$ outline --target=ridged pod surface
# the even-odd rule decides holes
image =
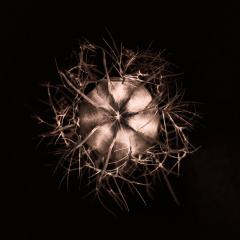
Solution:
[[[109,163],[124,161],[131,159],[131,155],[136,156],[142,153],[156,141],[158,136],[160,120],[156,104],[155,106],[151,95],[149,92],[141,83],[127,79],[124,82],[119,79],[114,79],[109,82],[106,80],[100,82],[87,96],[99,106],[98,108],[85,101],[82,102],[79,109],[80,117],[80,132],[83,138],[88,138],[86,143],[104,159],[106,159],[109,154]]]

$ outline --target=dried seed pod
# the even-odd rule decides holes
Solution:
[[[80,134],[87,139],[86,143],[106,161],[107,157],[109,162],[119,162],[124,160],[131,161],[131,156],[136,156],[145,152],[157,139],[159,132],[160,117],[158,113],[157,106],[154,102],[150,93],[141,83],[128,79],[123,82],[120,78],[116,78],[110,81],[102,80],[87,96],[100,107],[97,108],[86,101],[86,100],[81,103],[79,108],[80,118]]]
[[[53,111],[53,123],[49,124],[39,117],[40,122],[52,127],[50,131],[43,136],[54,138],[58,147],[56,151],[62,155],[57,166],[62,166],[66,171],[67,185],[69,176],[72,171],[77,171],[79,175],[88,174],[89,182],[95,183],[95,192],[100,199],[100,193],[104,192],[113,197],[120,207],[129,209],[125,198],[128,192],[136,192],[144,202],[144,200],[138,189],[139,186],[145,186],[148,193],[151,185],[159,174],[162,174],[173,196],[177,200],[169,183],[167,176],[171,173],[179,174],[180,161],[188,154],[195,150],[189,142],[187,134],[187,130],[192,127],[192,119],[197,114],[189,109],[190,105],[182,100],[183,94],[168,81],[175,75],[169,73],[168,64],[162,59],[161,54],[149,52],[136,53],[121,47],[120,52],[114,43],[113,49],[107,42],[108,50],[100,48],[88,43],[80,46],[79,61],[77,65],[67,70],[59,71],[62,80],[62,84],[55,86],[48,85],[49,104]],[[100,66],[98,60],[99,50],[103,57],[102,66]],[[99,70],[103,67],[104,73]]]

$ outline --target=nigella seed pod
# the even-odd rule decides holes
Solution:
[[[159,131],[160,117],[156,106],[153,102],[152,96],[142,83],[127,79],[123,82],[119,77],[111,80],[102,80],[87,96],[100,107],[93,106],[86,101],[81,102],[79,109],[80,115],[80,132],[83,138],[87,138],[86,142],[92,150],[96,151],[100,158],[106,161],[107,157],[110,163],[117,163],[131,160],[131,155],[136,156],[145,152],[157,139]]]
[[[149,193],[155,180],[161,175],[166,182],[173,197],[177,201],[167,177],[171,173],[179,174],[180,162],[186,155],[195,151],[188,138],[188,130],[192,128],[193,117],[197,116],[196,112],[191,110],[194,105],[183,101],[183,94],[172,81],[175,75],[171,73],[168,63],[162,58],[161,54],[148,51],[140,53],[125,49],[121,46],[120,51],[113,42],[113,48],[107,43],[108,50],[88,43],[80,46],[78,64],[66,70],[59,70],[62,83],[54,86],[50,84],[47,85],[48,89],[49,104],[53,113],[53,118],[46,121],[39,117],[40,122],[51,128],[47,133],[43,134],[44,138],[49,136],[56,147],[56,152],[61,155],[57,168],[61,166],[65,171],[62,182],[65,178],[68,186],[71,172],[76,171],[80,177],[88,176],[82,184],[95,187],[95,193],[103,204],[102,195],[111,196],[121,209],[128,209],[127,198],[130,193],[136,193],[144,203],[143,188]],[[102,56],[102,64],[99,64],[99,56]]]

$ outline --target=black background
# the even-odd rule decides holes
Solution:
[[[2,161],[7,163],[7,176],[4,183],[7,190],[6,220],[8,239],[96,239],[100,238],[113,239],[117,237],[121,239],[134,238],[153,239],[216,239],[221,239],[236,234],[240,225],[240,201],[239,122],[239,44],[239,8],[228,1],[223,4],[188,3],[167,1],[137,3],[120,1],[105,2],[81,1],[60,3],[55,0],[45,4],[41,1],[16,1],[5,5],[2,9],[2,32],[1,37],[3,41],[1,55],[3,69],[2,94],[5,98],[2,102],[3,119],[7,121],[2,130],[7,147],[2,150]],[[166,187],[160,185],[154,201],[150,201],[147,207],[137,203],[130,213],[123,213],[116,217],[110,216],[96,201],[80,199],[78,191],[57,190],[59,179],[52,177],[52,170],[44,165],[52,158],[45,144],[36,147],[38,141],[36,138],[39,128],[30,116],[45,109],[37,100],[45,95],[43,89],[39,86],[41,82],[58,78],[54,58],[64,60],[78,44],[78,40],[84,37],[96,43],[101,43],[102,36],[106,36],[106,27],[110,30],[115,39],[128,47],[145,47],[152,41],[155,49],[167,49],[167,58],[178,65],[184,73],[183,85],[187,90],[187,99],[205,103],[199,108],[205,117],[192,136],[193,142],[203,147],[183,162],[181,176],[177,179],[171,179],[174,187],[181,203],[180,208],[175,204]]]

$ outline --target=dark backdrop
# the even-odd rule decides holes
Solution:
[[[2,161],[7,163],[7,176],[4,181],[7,191],[7,205],[3,205],[6,212],[7,232],[9,239],[113,239],[117,237],[121,239],[134,238],[153,239],[214,239],[233,235],[238,232],[239,224],[240,181],[239,144],[239,107],[238,103],[239,93],[239,8],[228,1],[224,4],[184,3],[180,1],[137,2],[126,1],[113,1],[108,3],[100,1],[80,1],[74,3],[53,1],[44,4],[42,1],[17,1],[7,4],[2,8],[1,35],[2,43],[1,57],[3,69],[1,85],[4,98],[2,102],[3,119],[8,122],[1,127],[6,145],[2,151]],[[122,42],[129,47],[146,47],[152,40],[154,48],[167,49],[166,57],[179,66],[184,75],[182,82],[187,91],[186,99],[205,103],[199,109],[204,115],[203,121],[196,126],[196,131],[192,133],[192,141],[203,148],[183,162],[179,179],[171,178],[172,182],[181,203],[178,208],[164,184],[159,186],[155,199],[146,208],[138,202],[130,213],[122,213],[116,218],[110,215],[95,201],[81,199],[77,191],[57,190],[59,179],[52,177],[52,170],[44,165],[53,158],[45,144],[36,147],[38,141],[36,138],[39,128],[30,116],[45,109],[37,100],[46,94],[39,86],[41,82],[57,78],[54,58],[67,62],[67,57],[77,45],[80,38],[85,37],[91,41],[100,43],[102,36],[106,36],[106,27],[110,30],[115,39]],[[6,172],[5,167],[1,171]]]

